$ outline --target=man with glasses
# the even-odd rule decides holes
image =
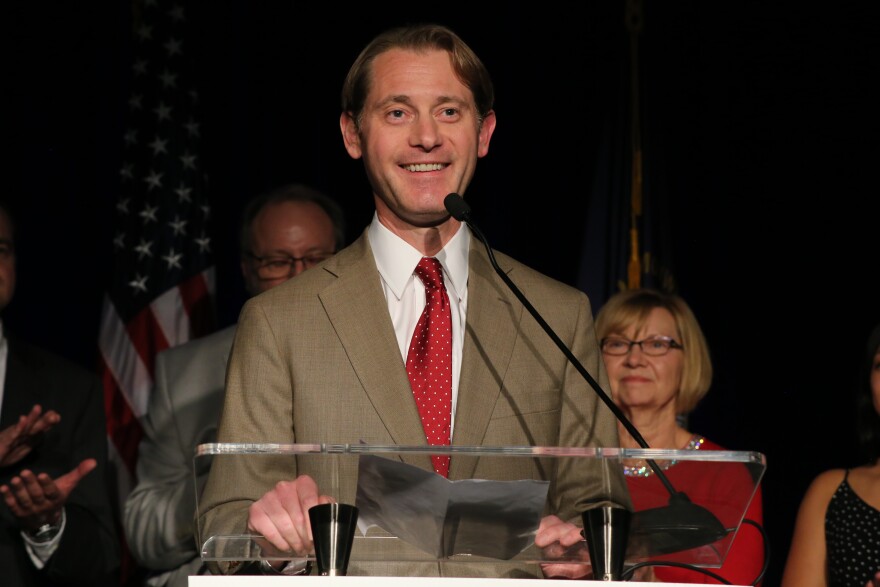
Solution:
[[[138,484],[126,500],[124,519],[125,534],[133,556],[145,569],[145,584],[186,587],[189,576],[203,572],[192,526],[196,506],[193,479],[192,461],[195,449],[199,444],[216,441],[216,431],[223,398],[226,365],[235,330],[235,324],[211,335],[162,352],[156,358],[155,385],[144,421],[144,438],[140,446],[137,467]],[[292,184],[266,193],[249,202],[244,212],[240,236],[241,258],[240,264],[246,290],[252,296],[262,293],[315,266],[331,256],[344,245],[345,231],[343,211],[336,202],[321,192],[301,184]],[[202,486],[207,475],[207,460],[203,460],[204,470],[198,471],[198,487]]]

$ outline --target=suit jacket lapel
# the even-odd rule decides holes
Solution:
[[[326,269],[337,276],[337,280],[320,294],[320,298],[359,379],[365,391],[395,444],[402,445],[426,445],[425,436],[397,343],[380,284],[381,280],[365,233],[351,246],[338,254],[326,265]],[[431,466],[428,455],[415,455],[403,460],[423,466]]]
[[[42,404],[44,409],[49,409],[43,404],[42,391],[34,388],[30,381],[32,377],[30,364],[26,360],[19,345],[11,335],[7,334],[8,354],[2,409],[0,413],[0,430],[16,422],[20,416],[29,413],[34,404]]]
[[[517,326],[522,316],[522,307],[512,303],[511,294],[504,283],[497,277],[480,242],[472,238],[469,256],[468,303],[462,364],[458,394],[455,425],[453,435],[453,445],[477,446],[482,444],[505,374],[503,369],[509,364],[517,334]],[[452,457],[450,467],[450,478],[458,479],[471,477],[476,466],[476,459],[457,459]]]

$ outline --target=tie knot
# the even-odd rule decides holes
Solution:
[[[442,267],[440,263],[436,258],[430,257],[423,257],[416,267],[415,272],[427,289],[442,289],[444,285],[442,273]]]

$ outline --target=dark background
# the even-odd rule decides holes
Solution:
[[[670,239],[678,288],[694,309],[709,339],[717,372],[711,393],[691,417],[690,428],[732,449],[765,453],[765,526],[771,541],[771,568],[765,585],[778,584],[798,502],[809,480],[823,468],[855,464],[851,392],[867,334],[880,319],[877,286],[877,38],[878,19],[865,8],[759,2],[646,2],[639,60],[647,187],[668,197],[668,219],[661,228]],[[578,285],[588,201],[607,122],[625,106],[629,57],[624,2],[436,5],[429,9],[373,4],[344,8],[331,3],[238,1],[186,3],[186,13],[199,30],[189,49],[198,53],[204,133],[218,257],[218,317],[221,326],[234,322],[244,295],[238,272],[235,233],[243,200],[262,190],[290,180],[311,183],[339,199],[348,214],[350,241],[368,224],[373,205],[360,163],[347,158],[338,130],[339,92],[346,71],[362,46],[384,26],[427,19],[451,25],[482,57],[496,81],[498,128],[467,197],[493,246],[569,284]],[[21,336],[94,368],[102,294],[110,278],[111,221],[120,164],[131,42],[130,10],[126,3],[37,2],[3,10],[2,181],[19,208],[19,290],[2,319]]]

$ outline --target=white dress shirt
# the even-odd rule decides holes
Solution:
[[[381,278],[382,286],[404,364],[413,333],[425,306],[426,300],[424,284],[415,276],[415,269],[423,255],[416,249],[382,225],[375,213],[368,229],[368,237]],[[449,297],[452,323],[452,405],[450,437],[454,428],[464,335],[467,301],[468,257],[470,240],[468,228],[462,223],[461,228],[435,257],[442,265],[445,288]]]

